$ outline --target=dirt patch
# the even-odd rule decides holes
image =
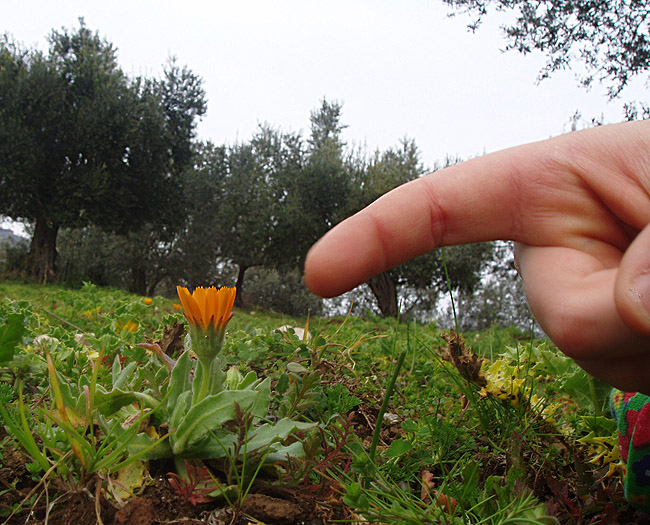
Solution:
[[[19,452],[11,451],[5,455],[4,465],[0,470],[4,487],[11,486],[11,479],[16,483],[16,490],[0,491],[0,508],[7,512],[14,507],[18,509],[10,518],[1,518],[0,523],[11,525],[33,525],[46,523],[50,525],[94,525],[99,523],[98,512],[104,525],[188,525],[208,523],[215,525],[242,525],[257,521],[270,524],[291,524],[299,522],[306,525],[319,525],[331,523],[330,517],[345,518],[340,500],[331,502],[340,509],[335,514],[328,505],[317,504],[317,498],[295,498],[287,492],[286,498],[259,493],[249,494],[244,501],[240,510],[236,512],[223,501],[216,501],[194,505],[185,501],[176,494],[164,477],[158,477],[138,495],[129,498],[122,507],[102,497],[98,508],[90,492],[57,492],[52,486],[46,491],[40,486],[36,491],[36,482],[27,475],[24,458]]]
[[[292,502],[262,494],[252,494],[245,499],[242,509],[244,513],[250,515],[259,521],[282,524],[280,523],[292,524],[303,514],[302,509],[296,504]]]

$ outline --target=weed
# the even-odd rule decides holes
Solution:
[[[181,476],[174,472],[168,473],[168,481],[171,487],[182,500],[195,506],[200,503],[207,503],[214,499],[209,495],[218,489],[217,483],[207,467],[200,463],[192,463],[185,461],[184,476]]]

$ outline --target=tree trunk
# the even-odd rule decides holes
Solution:
[[[131,269],[131,285],[129,290],[130,292],[144,296],[147,294],[146,277],[146,270],[140,267],[134,266]]]
[[[236,291],[235,306],[240,307],[244,307],[243,292],[243,287],[244,277],[245,273],[249,266],[240,263],[236,283]]]
[[[56,260],[57,256],[56,245],[56,240],[59,228],[59,225],[50,223],[45,217],[39,217],[36,221],[33,237],[31,243],[28,259],[28,265],[27,270],[30,275],[36,278],[40,282],[44,284],[55,280],[56,272]]]
[[[368,282],[372,292],[375,297],[382,316],[387,317],[398,317],[398,313],[397,292],[396,287],[388,272],[384,272],[371,278]]]
[[[146,295],[149,297],[153,297],[155,294],[155,290],[160,283],[165,279],[166,275],[167,274],[161,274],[152,279],[148,286],[147,293]]]

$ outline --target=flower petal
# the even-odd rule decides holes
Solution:
[[[199,326],[204,330],[211,328],[222,332],[232,316],[232,310],[236,295],[236,288],[226,287],[219,288],[213,287],[206,288],[202,287],[197,287],[191,295],[186,288],[178,286],[177,290],[189,321],[195,326]]]
[[[193,324],[197,324],[200,323],[201,317],[201,312],[198,305],[190,292],[185,287],[177,286],[177,292],[182,304],[189,322]]]

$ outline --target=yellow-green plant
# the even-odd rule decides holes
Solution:
[[[131,439],[135,437],[145,418],[154,412],[150,409],[137,411],[126,425],[122,418],[120,408],[130,400],[138,399],[132,396],[125,400],[117,400],[122,394],[115,395],[116,389],[107,392],[98,385],[98,377],[103,357],[103,350],[95,360],[90,380],[78,389],[57,373],[50,348],[43,346],[47,364],[49,387],[53,400],[51,405],[29,410],[25,403],[21,381],[18,391],[18,403],[16,409],[0,406],[0,415],[9,431],[33,460],[30,471],[42,474],[41,484],[49,477],[55,476],[77,490],[85,489],[94,480],[97,492],[108,482],[109,489],[111,477],[122,469],[128,468],[140,459],[147,452],[146,448],[135,454],[128,454],[127,450]],[[146,401],[147,396],[143,394],[141,401]],[[150,447],[154,447],[158,442],[153,442]],[[27,417],[28,410],[32,413]]]

